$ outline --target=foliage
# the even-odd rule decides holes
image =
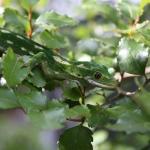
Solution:
[[[150,44],[150,22],[146,17],[149,11],[147,8],[150,4],[149,0],[143,0],[138,4],[134,4],[127,0],[116,1],[115,4],[102,1],[90,0],[83,0],[79,9],[81,17],[74,19],[66,15],[62,15],[53,11],[48,11],[42,13],[38,11],[40,1],[36,0],[32,0],[18,1],[14,0],[17,6],[15,9],[10,7],[12,2],[8,1],[4,2],[4,11],[0,18],[0,52],[1,54],[0,67],[1,80],[0,85],[0,110],[4,110],[21,108],[25,113],[28,118],[29,123],[36,129],[47,129],[51,130],[65,128],[65,123],[71,121],[79,123],[74,123],[74,127],[67,129],[61,134],[58,143],[59,150],[68,150],[72,149],[76,150],[123,149],[128,149],[139,150],[150,146],[150,103],[149,99],[150,83],[150,64],[149,60]],[[59,87],[62,93],[61,98],[55,99],[46,96],[46,92],[52,92]],[[11,149],[15,149],[16,143],[9,143],[15,146]],[[102,135],[104,139],[98,137]],[[137,139],[138,143],[134,143]],[[12,148],[5,148],[9,150]]]

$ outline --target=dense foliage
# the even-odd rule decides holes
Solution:
[[[33,0],[16,0],[12,1],[5,1],[3,5],[4,9],[0,17],[0,54],[1,52],[0,67],[1,80],[0,89],[0,109],[4,110],[21,108],[29,119],[29,123],[35,128],[42,130],[48,129],[50,130],[61,129],[65,126],[66,122],[74,122],[74,127],[67,129],[61,134],[58,143],[59,150],[114,150],[142,150],[150,148],[150,101],[149,96],[150,84],[150,62],[149,64],[150,33],[149,8],[150,10],[149,0],[141,0],[139,4],[134,4],[127,0],[121,0],[113,3],[95,0],[83,0],[82,4],[78,10],[80,16],[74,19],[68,16],[52,11],[41,12],[40,9],[43,1]],[[31,139],[25,140],[25,134],[22,130],[25,143],[21,141],[27,147],[24,149],[41,149],[36,143],[34,148],[28,144],[28,140],[34,143]],[[56,98],[50,98],[47,93],[59,90],[62,96]],[[17,144],[12,142],[10,147],[2,148],[8,150],[17,149]],[[12,6],[15,5],[15,10]]]

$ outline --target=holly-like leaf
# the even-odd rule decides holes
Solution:
[[[90,127],[94,127],[101,126],[107,123],[109,115],[107,111],[104,109],[103,109],[98,105],[96,106],[92,105],[88,105],[88,106],[90,113],[90,117],[88,119],[88,124]]]
[[[72,26],[76,24],[76,23],[73,19],[67,16],[58,14],[58,13],[51,11],[50,12],[46,12],[42,14],[37,18],[36,23],[37,25],[41,26],[45,29],[50,29],[52,27],[60,27],[69,26],[67,25]]]
[[[138,74],[143,75],[145,73],[145,69],[148,59],[149,53],[149,49],[144,47],[144,44],[137,43],[136,41],[132,39],[122,38],[119,43],[119,45],[118,60],[119,66],[122,72],[126,72],[134,74]]]
[[[15,108],[19,106],[19,104],[17,98],[14,93],[13,90],[5,88],[0,88],[0,109],[6,109]]]
[[[84,127],[80,125],[75,127],[74,127],[67,130],[60,136],[59,143],[59,149],[62,150],[93,150],[91,142],[93,141],[92,134],[91,130],[86,127]]]
[[[65,111],[67,108],[67,106],[56,101],[53,101],[49,102],[47,109],[39,112],[31,112],[28,114],[30,119],[34,126],[39,128],[46,129],[55,129],[62,128],[66,118],[65,117]]]
[[[124,98],[124,101],[117,105],[111,108],[108,108],[109,114],[110,112],[110,117],[112,120],[116,120],[117,121],[113,124],[111,124],[107,125],[108,128],[115,131],[124,131],[128,133],[133,133],[137,132],[144,133],[150,132],[150,122],[148,117],[133,103],[132,103],[130,99],[126,101]]]
[[[25,67],[24,64],[23,60],[21,58],[17,58],[16,54],[15,54],[11,48],[10,47],[7,51],[6,55],[3,58],[3,73],[5,80],[6,78],[7,84],[11,87],[13,87],[21,83],[28,75],[30,71],[30,68],[29,67]]]

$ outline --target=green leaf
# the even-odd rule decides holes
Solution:
[[[91,142],[93,141],[92,134],[91,130],[87,128],[80,125],[81,126],[78,126],[71,128],[67,130],[60,136],[59,143],[59,149],[62,150],[93,150]]]
[[[24,1],[20,0],[19,1],[22,7],[28,10],[31,8],[39,2],[39,0],[22,0]]]
[[[36,23],[38,25],[41,27],[43,27],[45,29],[50,29],[52,27],[57,27],[72,26],[76,24],[76,23],[73,19],[67,16],[58,14],[58,13],[51,11],[50,12],[46,12],[42,14],[37,18]]]
[[[4,13],[4,17],[7,28],[8,27],[16,31],[21,32],[19,31],[25,32],[23,31],[28,29],[28,24],[29,26],[27,19],[28,18],[26,18],[20,14],[17,10],[10,8],[6,8]]]
[[[80,96],[81,98],[81,93],[76,83],[74,82],[69,82],[68,84],[66,83],[63,88],[63,96],[67,99],[71,99],[73,101],[79,101]]]
[[[143,75],[145,73],[145,69],[148,59],[149,53],[149,49],[144,47],[144,44],[142,44],[138,43],[132,39],[122,38],[119,43],[119,45],[118,60],[119,66],[122,72],[127,72],[132,74],[136,74]]]
[[[11,48],[10,47],[7,51],[6,55],[3,58],[3,73],[5,80],[6,78],[7,84],[11,87],[13,87],[21,83],[28,75],[30,71],[30,68],[28,67],[24,67],[24,63],[22,59],[21,58],[17,58],[17,57]]]
[[[27,112],[34,112],[34,111],[36,112],[43,109],[47,106],[47,100],[46,96],[42,93],[38,91],[32,90],[31,91],[28,87],[21,85],[23,86],[19,86],[16,92],[17,97],[20,104],[25,110]]]
[[[88,105],[88,106],[90,113],[90,117],[88,119],[88,125],[91,127],[96,127],[104,125],[107,123],[109,115],[107,111],[104,109],[103,109],[98,105],[96,106],[92,105]]]
[[[57,32],[51,32],[45,31],[43,32],[39,35],[39,36],[41,43],[42,44],[50,48],[64,48],[69,45],[67,38],[64,36],[63,36]]]
[[[39,128],[46,129],[55,129],[62,128],[66,118],[65,117],[65,111],[67,107],[67,106],[60,103],[56,101],[51,101],[50,103],[49,101],[48,107],[47,109],[39,112],[31,112],[28,114],[30,119],[34,126]]]
[[[41,69],[36,68],[38,69],[35,69],[33,70],[31,75],[26,79],[35,86],[38,87],[44,87],[46,85],[46,81],[41,71],[39,70]]]
[[[17,98],[14,93],[13,90],[5,88],[0,88],[0,109],[6,109],[15,108],[19,106],[19,104]]]
[[[149,92],[145,90],[140,90],[142,91],[137,92],[134,96],[133,98],[142,110],[150,116],[150,103],[149,99],[150,97],[150,93]]]
[[[90,115],[89,112],[88,108],[85,106],[80,105],[78,106],[74,106],[73,108],[67,109],[66,113],[66,117],[69,118],[82,117],[88,117]]]
[[[107,125],[108,128],[115,131],[124,131],[128,133],[137,133],[135,132],[145,133],[150,132],[150,122],[148,117],[133,103],[132,103],[130,99],[126,101],[125,102],[125,98],[124,101],[117,105],[111,108],[108,108],[109,113],[110,117],[110,119],[115,120],[117,121],[113,124],[111,124]]]

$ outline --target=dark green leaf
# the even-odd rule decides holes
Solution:
[[[88,128],[81,126],[77,126],[72,128],[71,128],[67,130],[60,136],[59,143],[59,149],[62,150],[93,150],[91,142],[93,141],[91,129],[90,131]]]
[[[104,109],[103,109],[98,105],[96,106],[92,105],[88,105],[88,106],[90,113],[90,117],[88,119],[88,125],[91,127],[103,126],[104,125],[107,123],[109,115],[107,111]]]

